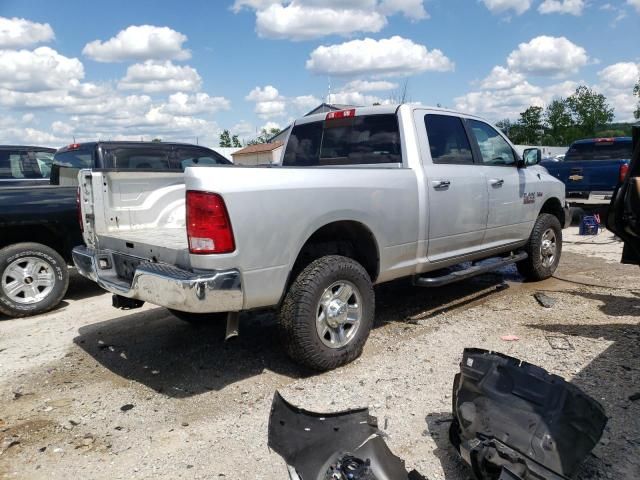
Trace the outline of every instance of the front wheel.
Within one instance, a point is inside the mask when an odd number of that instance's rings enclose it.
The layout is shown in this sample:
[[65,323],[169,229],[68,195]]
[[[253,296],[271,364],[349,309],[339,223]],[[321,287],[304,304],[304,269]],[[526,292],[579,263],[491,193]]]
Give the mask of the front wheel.
[[69,279],[67,266],[63,258],[54,250],[44,245],[36,243],[19,243],[0,249],[0,313],[13,317],[24,317],[48,311],[58,305],[66,293]]
[[557,268],[559,263],[562,250],[562,229],[559,220],[554,215],[548,214],[540,214],[537,219],[528,242],[524,249],[528,255],[527,259],[517,263],[517,267],[520,274],[528,280],[537,281],[543,280],[551,277]]
[[298,276],[290,287],[280,310],[280,322],[286,350],[291,358],[300,363],[315,370],[324,371],[336,368],[352,361],[361,354],[373,324],[375,304],[374,294],[371,280],[367,272],[358,262],[346,257],[335,255],[329,255],[316,260],[306,267]]

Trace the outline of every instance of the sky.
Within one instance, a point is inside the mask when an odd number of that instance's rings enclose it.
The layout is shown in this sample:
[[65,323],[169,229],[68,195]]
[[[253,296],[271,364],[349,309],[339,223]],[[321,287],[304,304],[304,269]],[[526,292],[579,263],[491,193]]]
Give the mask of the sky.
[[108,0],[101,2],[66,0],[0,0],[0,143],[33,144],[58,147],[76,141],[161,138],[217,146],[220,132],[225,128],[245,139],[253,139],[262,128],[281,128],[324,101],[360,105],[395,102],[405,88],[408,101],[457,109],[493,120],[514,119],[530,105],[546,106],[553,98],[569,96],[578,85],[587,85],[606,95],[619,121],[632,121],[636,100],[631,93],[640,76],[640,51],[636,40],[640,19],[640,0],[307,0]]

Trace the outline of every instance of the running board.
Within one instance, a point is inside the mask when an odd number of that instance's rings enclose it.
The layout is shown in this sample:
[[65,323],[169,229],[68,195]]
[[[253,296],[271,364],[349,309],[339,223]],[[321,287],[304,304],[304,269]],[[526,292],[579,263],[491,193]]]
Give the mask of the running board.
[[415,276],[413,280],[414,285],[424,287],[438,287],[446,285],[492,271],[511,264],[527,259],[529,255],[525,252],[520,252],[507,257],[503,257],[496,261],[483,265],[475,265],[463,270],[456,271],[446,275],[435,277],[419,276]]

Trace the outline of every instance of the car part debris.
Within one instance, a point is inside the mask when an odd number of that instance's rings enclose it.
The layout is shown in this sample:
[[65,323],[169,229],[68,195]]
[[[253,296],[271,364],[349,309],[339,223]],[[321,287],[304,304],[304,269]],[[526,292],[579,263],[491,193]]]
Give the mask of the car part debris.
[[370,415],[368,408],[325,414],[311,412],[295,407],[284,400],[278,391],[274,395],[269,423],[268,445],[288,463],[290,478],[296,480],[426,480],[415,471],[407,473],[403,461],[392,453],[384,441],[377,425],[377,419]]
[[602,406],[575,386],[539,367],[508,356],[480,349],[465,349],[460,367],[462,371],[455,377],[453,391],[453,422],[450,429],[450,440],[465,462],[470,466],[475,479],[500,480],[558,480],[570,478],[584,459],[599,441],[607,420]]
[[556,301],[555,299],[541,292],[538,292],[534,294],[534,298],[538,301],[539,304],[545,308],[551,308],[555,305]]

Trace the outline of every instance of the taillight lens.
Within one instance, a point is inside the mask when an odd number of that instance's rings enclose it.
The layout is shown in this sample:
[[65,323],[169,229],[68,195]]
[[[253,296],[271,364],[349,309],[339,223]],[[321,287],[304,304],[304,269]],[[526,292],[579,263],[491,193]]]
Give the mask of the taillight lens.
[[77,218],[80,228],[81,232],[85,231],[84,230],[84,227],[82,219],[81,198],[80,186],[79,188],[78,186],[76,193]]
[[229,253],[235,251],[235,242],[230,219],[223,199],[219,194],[197,191],[186,191],[186,214],[187,232],[190,252],[194,254],[214,254]]
[[622,183],[626,177],[627,174],[629,170],[629,165],[625,163],[624,163],[620,166],[619,175],[619,182]]

